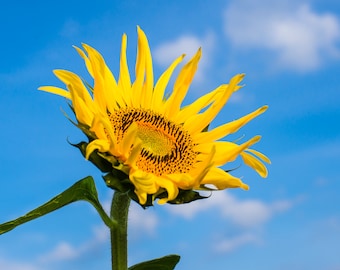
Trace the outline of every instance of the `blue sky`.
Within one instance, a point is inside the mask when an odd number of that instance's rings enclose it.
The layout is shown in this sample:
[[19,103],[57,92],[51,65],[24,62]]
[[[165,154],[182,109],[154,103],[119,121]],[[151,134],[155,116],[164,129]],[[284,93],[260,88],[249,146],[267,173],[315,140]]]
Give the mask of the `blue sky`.
[[[263,138],[257,147],[272,159],[268,179],[262,179],[244,165],[234,172],[251,186],[250,191],[232,190],[214,193],[209,199],[182,206],[156,206],[145,211],[135,205],[131,208],[129,242],[131,264],[177,252],[182,258],[176,269],[239,269],[290,270],[309,269],[340,270],[340,224],[340,166],[340,4],[333,0],[320,1],[253,1],[249,0],[215,1],[155,1],[78,1],[13,1],[3,3],[0,12],[1,37],[0,88],[1,153],[0,223],[23,214],[46,201],[88,174],[95,177],[101,201],[107,206],[113,193],[105,187],[98,171],[67,143],[67,139],[76,143],[83,138],[79,131],[68,122],[61,112],[61,108],[68,108],[64,99],[35,90],[42,85],[61,85],[53,75],[52,70],[58,68],[68,69],[85,76],[85,67],[72,47],[85,42],[97,48],[104,56],[114,74],[118,74],[120,41],[123,33],[128,34],[128,51],[131,67],[134,60],[136,47],[136,26],[140,25],[148,36],[155,63],[155,75],[159,75],[174,58],[183,53],[193,55],[200,46],[204,50],[198,73],[186,100],[192,100],[226,82],[236,73],[246,73],[245,87],[233,97],[212,125],[217,125],[241,116],[265,104],[269,104],[269,110],[240,131],[236,136],[261,134]],[[79,202],[35,221],[24,225],[0,237],[0,270],[110,269],[110,249],[108,232],[91,206],[83,202]]]

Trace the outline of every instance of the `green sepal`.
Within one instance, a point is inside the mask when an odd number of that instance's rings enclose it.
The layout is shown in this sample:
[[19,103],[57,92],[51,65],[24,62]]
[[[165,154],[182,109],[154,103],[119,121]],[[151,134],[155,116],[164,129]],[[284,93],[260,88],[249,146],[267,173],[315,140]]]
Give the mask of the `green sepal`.
[[[112,169],[112,164],[108,161],[98,154],[98,151],[95,151],[91,153],[89,157],[89,161],[93,163],[101,172],[110,172]],[[79,149],[83,156],[85,157],[86,155],[86,148],[88,144],[87,142],[82,141],[81,143],[75,144],[69,143],[73,146]]]
[[[153,205],[154,200],[157,199],[167,198],[167,192],[165,189],[161,189],[157,194],[148,194],[146,203],[142,205],[139,202],[138,196],[134,192],[135,187],[134,186],[129,179],[127,175],[120,171],[115,169],[113,169],[111,173],[106,174],[103,178],[107,186],[112,189],[116,190],[120,192],[128,194],[130,198],[139,204],[144,208],[146,208]],[[176,198],[167,202],[170,204],[182,204],[189,203],[196,200],[208,198],[209,197],[201,196],[199,192],[192,190],[185,190],[179,189],[179,192]]]
[[[89,140],[93,140],[93,138],[96,138],[95,133],[91,131],[90,132],[90,127],[86,125],[79,122],[76,122],[70,117],[68,115],[63,109],[62,111],[63,113],[66,118],[74,125],[78,128],[87,136]],[[68,103],[69,107],[74,114],[75,116],[75,111],[72,105]]]
[[103,178],[107,186],[112,189],[119,191],[119,192],[128,194],[129,197],[144,208],[148,206],[152,206],[152,202],[150,197],[148,200],[145,205],[141,205],[139,202],[138,196],[136,195],[134,191],[135,187],[134,186],[131,182],[126,174],[121,171],[114,169],[111,172],[103,176]]
[[137,264],[128,268],[128,270],[173,270],[179,261],[181,256],[177,255],[169,255],[160,258],[140,263]]
[[200,132],[208,132],[208,131],[210,124],[209,124]]
[[134,188],[132,183],[129,180],[128,176],[123,173],[123,172],[116,170],[112,170],[112,172],[107,174],[103,176],[103,178],[107,186],[122,193],[126,193],[130,190]]
[[192,190],[179,190],[179,194],[178,195],[174,200],[168,201],[168,203],[173,204],[183,204],[202,199],[204,199],[209,198],[201,195],[200,196],[199,192]]
[[112,228],[116,225],[114,221],[111,220],[104,210],[98,199],[98,196],[93,177],[89,176],[77,182],[69,188],[53,198],[51,200],[26,214],[14,220],[1,224],[0,225],[0,234],[3,234],[11,230],[20,225],[50,213],[63,207],[73,202],[83,200],[88,202],[92,204],[106,225],[110,228]]

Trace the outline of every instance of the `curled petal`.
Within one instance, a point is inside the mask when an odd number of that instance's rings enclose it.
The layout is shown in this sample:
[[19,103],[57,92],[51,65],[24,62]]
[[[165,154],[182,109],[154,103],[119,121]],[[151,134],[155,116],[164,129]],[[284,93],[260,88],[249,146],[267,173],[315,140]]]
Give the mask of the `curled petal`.
[[86,154],[85,158],[88,159],[89,159],[89,157],[93,151],[97,150],[100,152],[104,152],[104,153],[109,151],[110,147],[110,143],[106,140],[96,139],[89,143],[86,148]]
[[129,176],[129,178],[134,185],[135,187],[135,192],[139,199],[141,205],[146,204],[147,194],[153,194],[157,192],[159,188],[154,178],[155,176],[149,173],[141,171],[142,170],[131,170]]
[[179,192],[178,188],[175,184],[175,183],[165,178],[157,178],[157,184],[161,187],[166,189],[168,196],[167,198],[163,198],[158,201],[159,204],[164,204],[169,201],[174,200],[177,196]]

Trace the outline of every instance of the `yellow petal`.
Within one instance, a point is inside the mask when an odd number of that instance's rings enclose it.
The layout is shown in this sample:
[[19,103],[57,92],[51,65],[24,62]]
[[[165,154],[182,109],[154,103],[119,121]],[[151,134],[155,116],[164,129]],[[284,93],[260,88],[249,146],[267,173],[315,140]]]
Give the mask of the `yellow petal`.
[[157,186],[156,181],[156,176],[150,173],[145,172],[140,170],[133,170],[131,171],[130,172],[130,178],[133,182],[134,183],[137,190],[139,189],[149,194],[155,193],[157,192],[159,187]]
[[147,194],[153,194],[157,192],[159,188],[157,184],[156,183],[155,176],[152,174],[138,170],[131,170],[129,176],[130,181],[134,184],[135,188],[135,192],[137,195],[139,199],[140,204],[145,204],[147,199]]
[[179,173],[169,174],[165,176],[163,176],[171,181],[176,184],[177,187],[186,190],[195,189],[193,188],[199,187],[202,180],[205,176],[212,166],[212,161],[215,153],[215,149],[214,147],[210,150],[209,154],[204,155],[199,162],[196,163],[195,167],[190,170],[190,173]]
[[165,177],[171,181],[176,184],[177,187],[185,190],[192,189],[195,185],[195,181],[193,177],[190,174],[186,173],[176,173],[172,174],[164,175],[164,177]]
[[73,106],[77,120],[81,123],[82,123],[88,126],[91,126],[95,112],[94,107],[93,101],[92,100],[88,100],[88,102],[86,102],[79,96],[79,92],[75,91],[75,90],[74,86],[70,84],[70,85],[67,86],[70,92]]
[[203,143],[209,141],[214,141],[222,138],[228,135],[238,131],[239,129],[245,125],[250,121],[261,114],[267,110],[268,106],[264,106],[260,108],[249,114],[231,122],[227,123],[207,132],[202,132],[194,135],[194,139],[196,143]]
[[141,190],[136,190],[135,188],[135,193],[137,196],[140,204],[143,205],[146,203],[147,199],[147,193]]
[[98,110],[94,103],[91,96],[79,76],[69,71],[65,70],[53,70],[54,74],[63,82],[65,83],[69,91],[71,98],[74,110],[78,121],[89,126],[91,125],[93,118],[94,113]]
[[121,91],[119,91],[115,78],[106,64],[105,61],[99,52],[87,44],[83,44],[84,48],[88,54],[88,56],[92,69],[94,80],[94,100],[99,106],[105,114],[107,110],[112,111],[116,108],[116,103],[118,103],[121,108],[124,103],[121,96]]
[[217,189],[222,190],[228,188],[241,188],[247,190],[249,189],[249,186],[245,184],[238,178],[231,175],[220,168],[212,167],[208,172],[204,178],[201,183],[203,185],[214,185]]
[[137,144],[137,140],[140,141],[140,140],[137,136],[138,129],[138,125],[136,123],[132,123],[126,131],[122,140],[119,144],[120,150],[122,154],[124,157],[128,157],[132,146],[136,146]]
[[191,104],[181,109],[176,116],[175,115],[174,121],[179,123],[183,123],[190,117],[195,115],[205,108],[217,99],[222,92],[220,88],[218,88],[199,98]]
[[108,139],[114,146],[116,143],[116,138],[114,134],[112,126],[108,119],[103,115],[100,113],[96,113],[98,114],[94,115],[90,130],[96,134],[97,138],[102,139]]
[[145,40],[143,40],[140,30],[138,30],[138,42],[137,53],[135,69],[136,78],[132,86],[132,97],[131,95],[132,101],[132,105],[137,108],[139,108],[141,104],[142,95],[144,94],[142,90],[143,88],[144,79],[145,75],[145,69],[146,47]]
[[154,85],[153,66],[151,54],[150,49],[147,38],[145,34],[140,28],[141,27],[137,27],[138,35],[138,36],[141,40],[141,42],[143,45],[141,49],[144,51],[145,55],[145,82],[144,82],[140,103],[141,101],[141,107],[146,108],[150,108],[151,106],[152,97]]
[[124,34],[122,38],[121,50],[120,57],[120,71],[118,85],[121,91],[124,93],[123,98],[127,106],[131,106],[132,93],[131,92],[131,82],[130,75],[128,67],[126,54],[127,40],[127,36]]
[[172,94],[165,102],[165,110],[166,108],[165,116],[171,118],[179,112],[181,104],[184,99],[186,95],[190,85],[196,72],[201,55],[201,47],[191,60],[183,67],[178,76],[175,82]]
[[170,181],[167,179],[163,177],[157,177],[157,183],[159,187],[165,188],[168,194],[168,196],[167,198],[163,198],[159,200],[158,201],[159,204],[163,204],[176,198],[179,192],[178,187],[173,183],[175,182]]
[[65,70],[55,70],[53,71],[56,76],[57,77],[68,86],[68,85],[72,85],[72,89],[76,92],[77,96],[84,101],[84,103],[89,105],[90,107],[91,105],[93,100],[87,89],[84,85],[82,81],[79,76],[69,71]]
[[172,74],[174,70],[183,59],[185,55],[181,55],[183,56],[178,57],[169,67],[160,77],[155,86],[152,98],[152,104],[151,108],[155,110],[160,110],[160,112],[163,112],[164,108],[163,103],[164,93]]
[[73,46],[81,57],[82,57],[85,63],[87,69],[92,78],[94,78],[93,72],[92,65],[89,59],[85,53],[78,47],[77,46]]
[[247,149],[252,145],[256,143],[260,140],[261,136],[256,136],[241,145],[240,145],[230,142],[224,141],[220,141],[211,143],[201,144],[196,146],[195,151],[205,154],[210,152],[212,147],[214,146],[216,150],[216,152],[213,158],[213,164],[217,166],[220,166],[233,161],[237,158],[240,153]]
[[37,89],[39,90],[51,93],[64,97],[68,99],[71,99],[71,94],[66,90],[58,87],[50,86],[42,86]]
[[217,100],[205,111],[201,114],[194,116],[189,119],[184,123],[184,127],[192,134],[197,133],[201,131],[210,124],[210,123],[216,116],[229,99],[233,92],[240,88],[238,85],[244,77],[244,74],[238,74],[231,79],[229,85],[221,85],[219,88],[223,90],[224,94]]
[[267,168],[266,167],[262,162],[252,155],[246,152],[244,152],[240,154],[245,164],[247,165],[256,171],[261,177],[266,178],[268,174]]
[[195,182],[193,186],[198,187],[201,185],[201,182],[204,178],[210,169],[213,165],[214,159],[216,152],[216,148],[213,144],[209,151],[206,155],[200,155],[203,157],[199,159],[202,161],[197,161],[193,168],[191,169],[190,173],[194,178]]
[[262,153],[253,149],[247,149],[247,152],[250,152],[264,161],[269,164],[271,164],[271,162],[269,158]]
[[137,141],[132,147],[132,150],[130,146],[130,150],[131,149],[128,154],[125,154],[124,157],[126,160],[124,163],[129,166],[129,167],[134,169],[138,169],[136,162],[139,156],[142,149],[142,143],[141,141]]

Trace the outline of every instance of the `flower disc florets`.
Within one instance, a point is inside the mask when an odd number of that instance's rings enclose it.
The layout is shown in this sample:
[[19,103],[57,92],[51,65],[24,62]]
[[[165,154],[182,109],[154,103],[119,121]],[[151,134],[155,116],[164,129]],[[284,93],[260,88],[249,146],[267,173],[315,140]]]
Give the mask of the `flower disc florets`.
[[189,133],[180,125],[173,123],[162,116],[149,110],[130,108],[124,108],[108,114],[118,144],[122,141],[127,130],[133,122],[137,124],[137,136],[142,142],[142,148],[136,162],[137,167],[141,170],[145,172],[154,174],[158,176],[169,174],[182,173],[187,173],[193,166],[197,154],[194,152],[192,139]]

